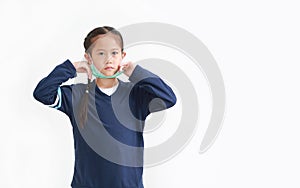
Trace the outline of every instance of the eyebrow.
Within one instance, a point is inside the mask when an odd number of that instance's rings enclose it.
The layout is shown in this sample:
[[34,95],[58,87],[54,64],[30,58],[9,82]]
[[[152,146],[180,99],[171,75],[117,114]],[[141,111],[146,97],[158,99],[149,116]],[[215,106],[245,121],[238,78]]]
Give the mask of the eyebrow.
[[[105,49],[96,49],[96,51],[105,51]],[[119,48],[115,48],[111,49],[111,51],[115,50],[119,50]]]

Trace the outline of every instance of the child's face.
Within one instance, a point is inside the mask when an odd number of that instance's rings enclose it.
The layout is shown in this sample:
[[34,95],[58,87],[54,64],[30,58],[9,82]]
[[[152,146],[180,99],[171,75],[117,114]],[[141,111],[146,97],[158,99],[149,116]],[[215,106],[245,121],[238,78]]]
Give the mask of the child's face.
[[120,44],[118,37],[113,34],[107,34],[103,35],[99,35],[97,40],[93,43],[93,49],[91,50],[91,54],[90,54],[95,67],[103,74],[107,76],[109,76],[113,75],[120,69],[120,65],[122,60],[125,56],[125,52],[122,52]]

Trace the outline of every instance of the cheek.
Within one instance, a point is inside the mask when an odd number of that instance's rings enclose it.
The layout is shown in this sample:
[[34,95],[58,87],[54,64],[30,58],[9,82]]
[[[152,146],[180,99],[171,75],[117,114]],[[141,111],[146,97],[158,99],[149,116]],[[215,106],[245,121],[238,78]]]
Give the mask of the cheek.
[[99,70],[101,70],[105,67],[103,65],[98,63],[99,64],[94,64],[94,66]]
[[94,60],[94,65],[99,69],[103,68],[105,64],[103,60],[95,59]]
[[115,63],[120,63],[122,61],[122,57],[120,56],[114,58]]
[[95,56],[97,57],[93,57],[93,59],[94,63],[99,63],[103,62],[104,58],[99,56]]

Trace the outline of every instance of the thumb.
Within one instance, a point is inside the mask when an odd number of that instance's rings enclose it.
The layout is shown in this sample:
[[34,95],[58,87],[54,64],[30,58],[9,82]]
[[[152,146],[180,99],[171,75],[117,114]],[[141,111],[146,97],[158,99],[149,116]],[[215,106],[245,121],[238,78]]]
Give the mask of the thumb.
[[88,78],[91,80],[92,78],[92,73],[90,65],[87,65],[86,71],[87,71]]

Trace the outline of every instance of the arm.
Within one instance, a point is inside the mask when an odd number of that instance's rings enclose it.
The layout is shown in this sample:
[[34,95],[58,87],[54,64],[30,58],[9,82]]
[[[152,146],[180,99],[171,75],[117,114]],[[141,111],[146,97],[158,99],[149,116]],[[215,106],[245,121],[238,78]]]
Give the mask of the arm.
[[147,116],[149,114],[153,112],[160,111],[171,107],[175,105],[177,100],[175,95],[172,89],[160,78],[156,75],[138,65],[137,65],[132,72],[129,78],[130,81],[135,84],[131,92],[132,97],[133,95],[133,100],[135,100],[135,106],[143,111],[143,116]]
[[34,98],[38,101],[46,105],[51,105],[51,107],[55,108],[69,115],[72,110],[71,111],[71,107],[72,91],[71,86],[61,86],[62,83],[67,81],[67,80],[76,76],[76,70],[72,63],[68,60],[65,61],[65,62],[55,67],[53,71],[46,77],[41,80],[36,87],[33,93]]

